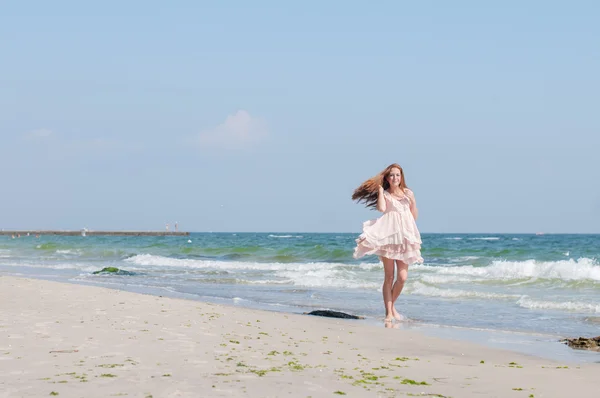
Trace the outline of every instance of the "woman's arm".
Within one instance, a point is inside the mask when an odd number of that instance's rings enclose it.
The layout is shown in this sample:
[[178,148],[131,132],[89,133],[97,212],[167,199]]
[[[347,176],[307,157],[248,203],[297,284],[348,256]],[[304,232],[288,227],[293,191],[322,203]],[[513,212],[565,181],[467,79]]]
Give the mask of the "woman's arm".
[[379,186],[379,190],[377,204],[377,210],[379,210],[381,212],[385,212],[387,207],[386,206],[386,202],[384,194],[384,190],[382,186]]
[[408,189],[407,194],[410,200],[410,210],[415,220],[416,221],[418,217],[418,209],[416,204],[416,200],[414,194],[410,189],[409,191]]

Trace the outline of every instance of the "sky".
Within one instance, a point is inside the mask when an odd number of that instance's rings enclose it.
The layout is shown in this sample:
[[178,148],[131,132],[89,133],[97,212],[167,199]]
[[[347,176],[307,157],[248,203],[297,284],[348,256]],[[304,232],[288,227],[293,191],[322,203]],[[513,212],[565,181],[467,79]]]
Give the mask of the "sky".
[[600,233],[600,14],[600,3],[593,1],[389,1],[137,1],[4,1],[0,1],[0,157],[3,168],[0,201],[0,228],[36,229],[161,230],[177,221],[181,230],[204,232],[360,232],[363,221],[379,216],[351,200],[352,190],[393,162],[401,164],[419,207],[418,225],[422,233]]

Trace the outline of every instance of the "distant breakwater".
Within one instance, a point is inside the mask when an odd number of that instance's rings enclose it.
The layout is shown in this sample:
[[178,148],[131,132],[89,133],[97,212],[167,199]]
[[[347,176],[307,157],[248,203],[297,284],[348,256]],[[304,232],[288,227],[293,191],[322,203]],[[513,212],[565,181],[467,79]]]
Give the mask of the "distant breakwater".
[[107,231],[85,230],[80,230],[76,231],[70,230],[1,230],[0,235],[19,236],[33,236],[40,235],[38,236],[51,235],[74,236],[98,236],[102,235],[109,236],[188,236],[190,232],[168,231]]

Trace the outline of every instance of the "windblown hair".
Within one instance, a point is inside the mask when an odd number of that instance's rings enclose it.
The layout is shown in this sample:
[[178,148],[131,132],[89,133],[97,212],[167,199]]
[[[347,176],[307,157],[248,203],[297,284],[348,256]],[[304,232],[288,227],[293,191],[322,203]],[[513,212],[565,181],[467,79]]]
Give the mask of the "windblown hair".
[[396,168],[400,170],[401,178],[400,186],[403,190],[407,188],[402,167],[395,163],[385,168],[382,172],[364,182],[353,192],[352,199],[359,203],[364,202],[366,207],[376,208],[377,204],[379,187],[381,185],[384,190],[388,190],[390,186],[387,179],[393,168]]

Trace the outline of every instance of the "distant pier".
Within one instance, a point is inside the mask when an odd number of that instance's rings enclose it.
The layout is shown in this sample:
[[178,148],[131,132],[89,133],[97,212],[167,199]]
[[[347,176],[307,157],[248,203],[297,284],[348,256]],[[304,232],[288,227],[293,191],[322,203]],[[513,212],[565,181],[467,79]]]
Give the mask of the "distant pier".
[[0,235],[12,235],[16,236],[20,235],[21,237],[29,235],[32,236],[41,235],[39,236],[51,235],[74,236],[188,236],[190,232],[168,231],[109,231],[87,230],[80,230],[76,231],[72,230],[1,230]]

